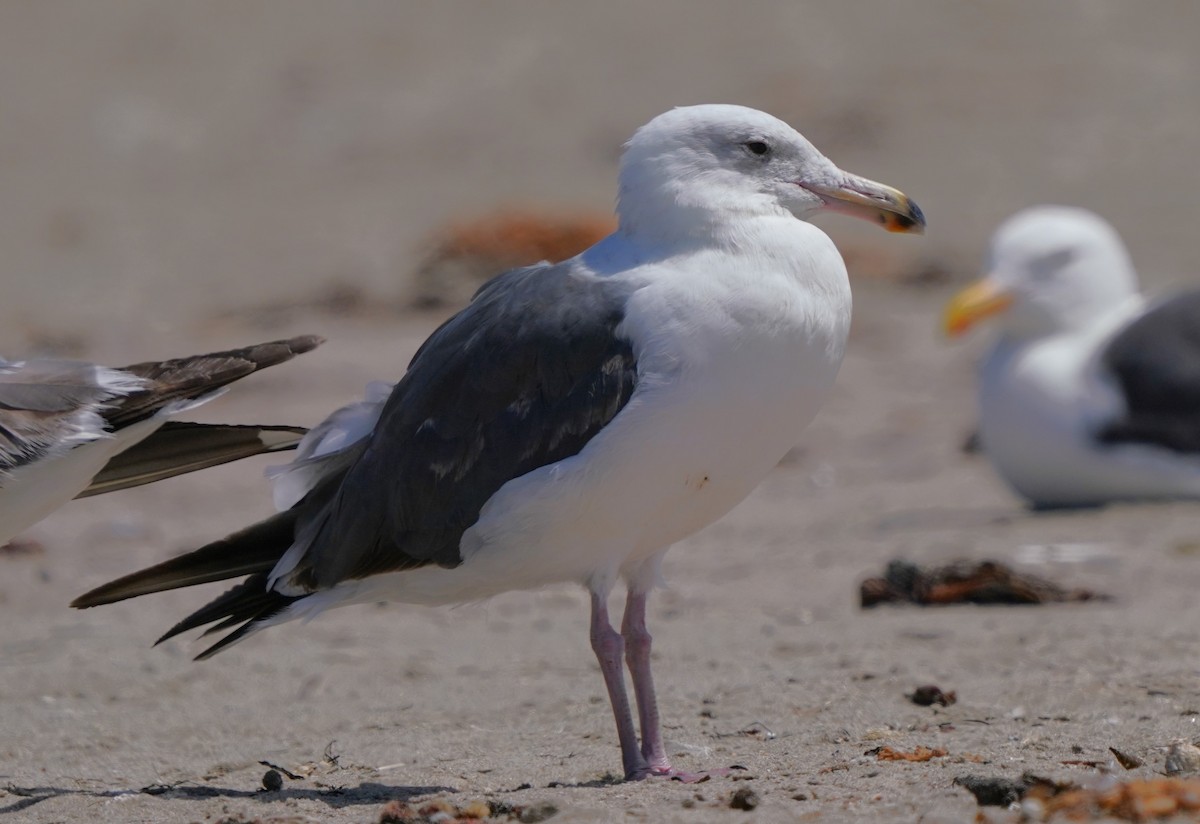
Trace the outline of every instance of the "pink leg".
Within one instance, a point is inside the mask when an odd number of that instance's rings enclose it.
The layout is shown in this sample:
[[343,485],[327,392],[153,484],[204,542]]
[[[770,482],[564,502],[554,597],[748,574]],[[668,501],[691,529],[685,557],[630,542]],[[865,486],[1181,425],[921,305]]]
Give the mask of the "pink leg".
[[650,664],[652,638],[646,629],[645,616],[647,593],[631,591],[627,597],[621,632],[625,642],[626,661],[631,674],[642,736],[641,753],[652,774],[661,775],[670,774],[672,769],[666,756]]
[[622,659],[625,645],[621,635],[612,627],[608,617],[607,598],[592,592],[590,636],[592,647],[597,657],[606,684],[616,723],[626,779],[632,780],[644,778],[651,772],[639,748],[630,705],[625,687]]
[[695,773],[680,771],[671,766],[665,751],[650,664],[652,638],[646,629],[645,616],[647,593],[631,589],[628,594],[622,625],[622,634],[625,640],[626,660],[631,674],[638,710],[642,736],[641,753],[650,775],[665,776],[687,783],[693,783],[708,780],[711,776],[728,774],[729,770],[721,769]]

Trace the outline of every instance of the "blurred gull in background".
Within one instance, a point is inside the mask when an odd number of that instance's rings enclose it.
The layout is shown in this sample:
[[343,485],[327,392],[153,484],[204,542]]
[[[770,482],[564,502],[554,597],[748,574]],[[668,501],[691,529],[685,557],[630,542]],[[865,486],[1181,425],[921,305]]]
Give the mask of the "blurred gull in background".
[[946,307],[943,326],[950,336],[961,335],[981,320],[995,316],[1000,336],[981,364],[979,379],[980,436],[985,453],[1004,480],[1035,507],[1100,505],[1110,501],[1200,497],[1200,291],[1190,291],[1149,303],[1139,293],[1136,273],[1117,231],[1095,214],[1079,208],[1040,206],[1023,211],[1005,221],[993,235],[985,278],[955,296]]

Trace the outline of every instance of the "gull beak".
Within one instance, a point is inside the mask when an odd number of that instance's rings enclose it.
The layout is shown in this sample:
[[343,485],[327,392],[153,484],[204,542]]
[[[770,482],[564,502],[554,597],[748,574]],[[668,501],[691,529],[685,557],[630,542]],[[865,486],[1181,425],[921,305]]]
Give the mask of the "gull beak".
[[888,231],[921,234],[926,226],[926,221],[922,211],[916,203],[899,190],[865,178],[843,173],[842,181],[834,186],[800,181],[799,185],[819,196],[828,210],[838,212],[880,224]]
[[1012,293],[999,286],[990,278],[985,278],[959,291],[946,305],[943,311],[943,330],[948,337],[959,337],[981,320],[1007,310],[1013,303]]

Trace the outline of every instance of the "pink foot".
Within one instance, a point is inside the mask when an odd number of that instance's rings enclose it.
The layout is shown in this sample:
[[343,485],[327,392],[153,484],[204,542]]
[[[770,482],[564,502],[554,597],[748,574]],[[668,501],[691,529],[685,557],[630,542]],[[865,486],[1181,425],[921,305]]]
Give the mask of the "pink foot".
[[698,772],[688,772],[672,768],[662,774],[673,780],[687,784],[700,783],[705,782],[715,777],[721,777],[729,775],[732,771],[728,768],[720,768],[705,770]]
[[701,783],[716,777],[727,776],[733,771],[729,768],[720,768],[695,772],[689,772],[677,769],[668,765],[663,766],[647,767],[627,777],[627,780],[642,780],[653,777],[663,777],[686,784]]

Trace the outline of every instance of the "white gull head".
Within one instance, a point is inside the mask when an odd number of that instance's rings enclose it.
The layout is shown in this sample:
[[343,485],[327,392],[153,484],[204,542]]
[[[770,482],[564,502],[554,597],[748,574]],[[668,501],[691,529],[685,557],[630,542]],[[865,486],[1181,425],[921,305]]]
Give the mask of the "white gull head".
[[824,209],[841,212],[873,221],[892,231],[921,232],[925,226],[924,216],[914,202],[893,188],[842,171],[788,124],[764,112],[736,105],[701,105],[677,108],[660,115],[639,129],[626,145],[619,176],[618,218],[625,234],[682,239],[719,237],[739,220],[760,216],[793,216],[805,221]]

